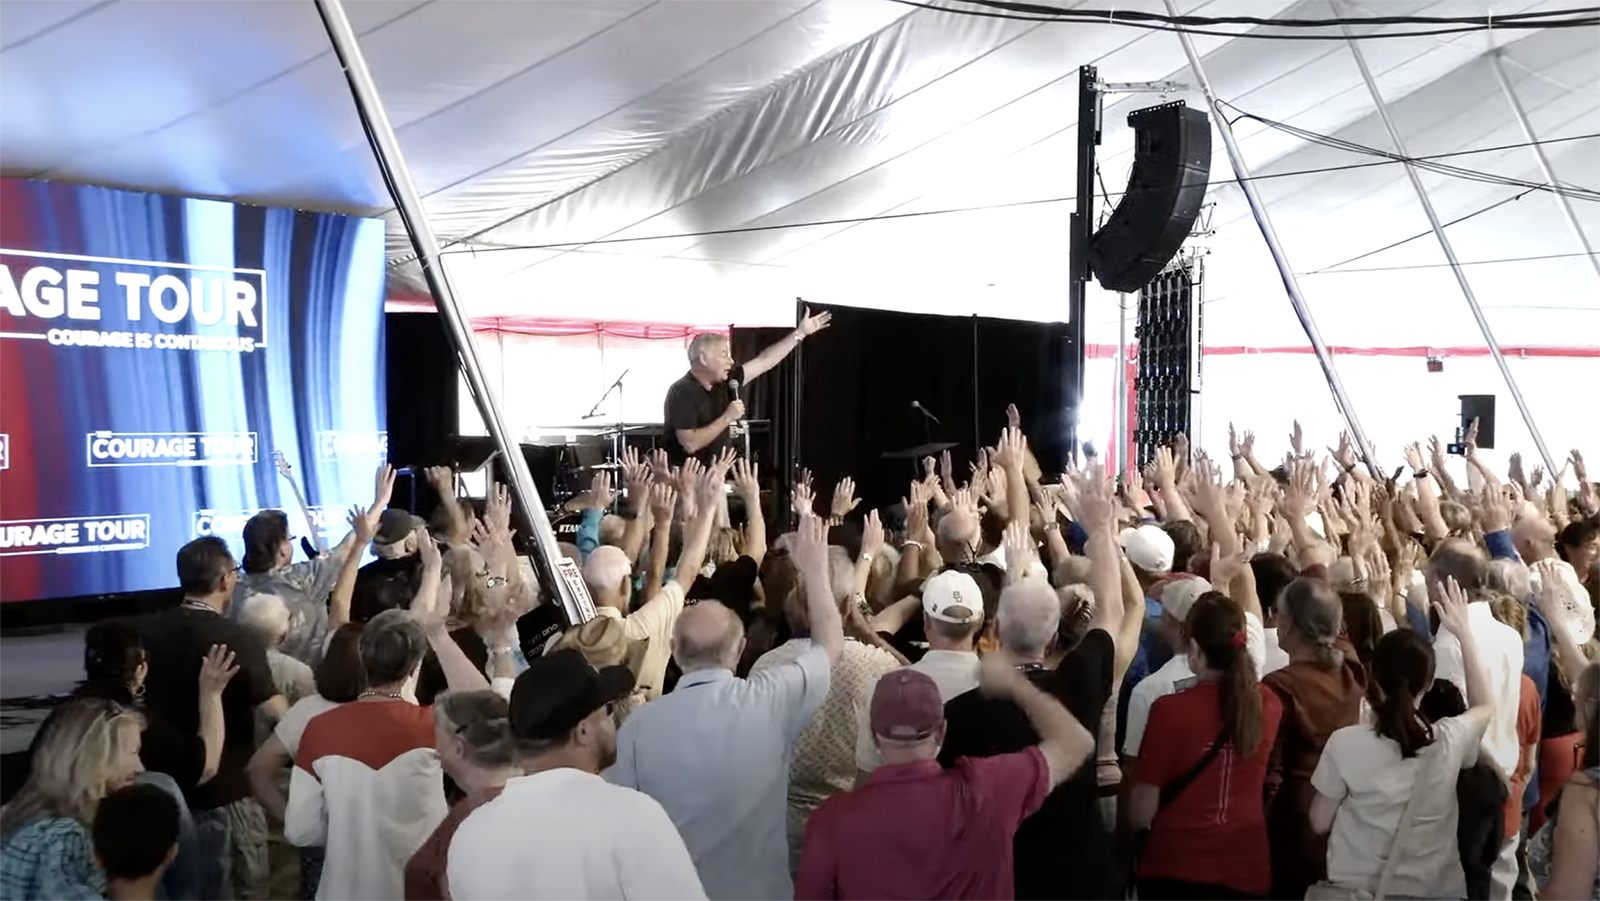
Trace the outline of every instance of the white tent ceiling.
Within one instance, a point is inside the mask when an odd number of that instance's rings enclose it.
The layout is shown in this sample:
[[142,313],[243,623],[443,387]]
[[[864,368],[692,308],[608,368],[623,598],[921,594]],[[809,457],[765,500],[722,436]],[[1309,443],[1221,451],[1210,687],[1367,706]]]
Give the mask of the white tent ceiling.
[[[448,257],[457,289],[473,314],[762,325],[793,320],[793,299],[1049,320],[1065,318],[1067,222],[1073,183],[1077,67],[1092,62],[1111,81],[1194,80],[1173,34],[1104,24],[1013,21],[924,10],[885,0],[347,0],[347,8]],[[0,3],[0,165],[5,173],[368,214],[388,214],[391,206],[315,8],[304,0],[5,0]],[[1363,155],[1328,148],[1245,119],[1235,129],[1328,344],[1448,347],[1483,343],[1401,167]],[[1412,155],[1454,154],[1525,141],[1489,61],[1497,50],[1562,183],[1595,190],[1600,178],[1600,28],[1373,39],[1361,44]],[[1600,347],[1600,282],[1548,193],[1436,175],[1423,176],[1470,277],[1503,344]],[[1393,149],[1345,42],[1196,37],[1218,95],[1241,111],[1385,150]],[[1207,270],[1206,344],[1256,347],[1305,343],[1219,141],[1214,142]],[[1480,15],[1558,9],[1558,2],[1370,0],[1341,6],[1347,15]],[[1100,159],[1107,190],[1120,191],[1132,154],[1127,112],[1169,98],[1123,94],[1108,101]],[[1182,13],[1319,18],[1337,15],[1327,0],[1186,0]],[[1448,163],[1501,176],[1544,182],[1530,149],[1452,155]],[[1091,295],[1090,341],[1115,341],[1115,298]],[[1298,357],[1284,398],[1325,394],[1310,358]],[[1354,390],[1360,407],[1384,403],[1395,389],[1388,371]],[[398,281],[415,272],[404,234],[391,224],[389,253]],[[1600,203],[1572,202],[1592,240],[1600,240]],[[1589,358],[1570,371],[1593,385],[1600,363]],[[1115,5],[1161,12],[1151,0]],[[1178,96],[1204,108],[1194,89]]]

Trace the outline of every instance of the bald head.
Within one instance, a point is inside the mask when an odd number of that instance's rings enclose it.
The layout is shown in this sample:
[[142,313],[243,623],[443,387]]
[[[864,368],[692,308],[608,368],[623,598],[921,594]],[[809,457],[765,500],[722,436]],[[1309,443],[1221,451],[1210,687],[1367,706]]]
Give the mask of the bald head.
[[736,614],[721,603],[710,601],[702,601],[684,609],[674,626],[673,656],[683,673],[712,668],[734,669],[743,651],[744,630],[742,622]]

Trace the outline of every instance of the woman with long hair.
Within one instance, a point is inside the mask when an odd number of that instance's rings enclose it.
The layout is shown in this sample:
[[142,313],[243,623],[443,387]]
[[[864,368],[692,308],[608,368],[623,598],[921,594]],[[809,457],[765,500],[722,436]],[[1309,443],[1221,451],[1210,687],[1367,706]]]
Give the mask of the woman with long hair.
[[1226,595],[1212,590],[1195,601],[1186,619],[1187,655],[1197,680],[1193,686],[1156,700],[1150,711],[1130,798],[1130,821],[1136,829],[1149,828],[1149,838],[1137,875],[1140,899],[1266,898],[1272,888],[1263,795],[1269,760],[1282,715],[1282,704],[1272,691],[1259,683],[1246,644],[1246,621],[1242,607]]
[[0,899],[21,899],[101,897],[107,891],[104,876],[95,863],[90,829],[100,800],[114,790],[130,783],[143,769],[139,756],[143,717],[133,709],[103,698],[85,698],[69,702],[43,727],[32,758],[32,773],[12,801],[0,809]]
[[1463,715],[1430,722],[1417,708],[1434,679],[1434,649],[1408,628],[1386,633],[1375,649],[1371,677],[1375,681],[1373,723],[1341,727],[1329,738],[1311,782],[1316,792],[1310,811],[1311,827],[1329,835],[1326,879],[1341,891],[1378,892],[1387,861],[1394,858],[1387,895],[1423,898],[1465,898],[1467,889],[1457,844],[1457,774],[1474,760],[1493,711],[1494,697],[1486,668],[1468,624],[1467,600],[1459,586],[1451,579],[1438,591],[1443,600],[1435,605],[1443,628],[1453,632],[1461,645],[1468,710]]

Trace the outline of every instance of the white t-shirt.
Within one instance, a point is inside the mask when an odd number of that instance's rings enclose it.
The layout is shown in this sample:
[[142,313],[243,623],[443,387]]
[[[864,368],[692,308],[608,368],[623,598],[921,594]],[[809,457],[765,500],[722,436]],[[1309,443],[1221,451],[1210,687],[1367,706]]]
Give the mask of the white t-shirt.
[[[928,676],[935,682],[942,700],[947,703],[953,698],[979,686],[980,661],[976,651],[928,650],[923,657],[908,667]],[[872,737],[869,722],[870,709],[863,709],[858,726],[859,736],[856,754],[856,768],[862,772],[874,772],[882,763],[881,756]],[[870,692],[867,707],[870,708]]]
[[659,803],[641,792],[611,784],[597,775],[570,768],[559,768],[510,779],[499,796],[470,813],[457,830],[448,850],[447,879],[450,897],[464,901],[479,899],[705,899],[706,895],[683,839]]
[[[1137,758],[1152,705],[1157,699],[1192,686],[1196,678],[1185,654],[1180,653],[1173,656],[1168,662],[1134,686],[1130,696],[1123,748],[1123,755]],[[1246,612],[1245,617],[1246,651],[1254,665],[1258,679],[1264,675],[1267,646],[1262,622],[1255,614]]]
[[274,734],[288,751],[291,761],[297,753],[300,739],[311,719],[317,715],[340,706],[339,702],[331,701],[314,692],[294,703],[277,723]]
[[1479,745],[1488,722],[1487,711],[1480,709],[1433,724],[1434,741],[1415,758],[1402,759],[1399,745],[1365,725],[1346,726],[1331,734],[1310,782],[1317,792],[1340,802],[1330,833],[1327,860],[1329,882],[1375,892],[1412,792],[1422,790],[1406,846],[1397,851],[1401,855],[1388,892],[1391,897],[1466,898],[1466,887],[1457,843],[1458,806],[1455,786],[1458,772],[1477,761]]
[[1290,661],[1288,654],[1281,649],[1278,637],[1278,631],[1277,627],[1263,628],[1263,645],[1264,649],[1262,674],[1270,673],[1287,666]]
[[[1524,662],[1524,646],[1522,636],[1514,629],[1496,620],[1487,602],[1473,602],[1468,605],[1468,623],[1487,671],[1493,696],[1494,714],[1482,739],[1483,746],[1507,779],[1515,771],[1521,750],[1516,728],[1521,696],[1521,678]],[[1453,682],[1466,695],[1466,683],[1459,639],[1448,628],[1441,628],[1435,637],[1436,678]]]

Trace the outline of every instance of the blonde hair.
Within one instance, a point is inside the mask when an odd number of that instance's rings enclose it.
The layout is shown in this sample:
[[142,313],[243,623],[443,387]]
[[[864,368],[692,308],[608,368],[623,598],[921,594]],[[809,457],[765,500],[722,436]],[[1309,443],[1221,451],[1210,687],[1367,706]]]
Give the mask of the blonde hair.
[[1527,612],[1522,602],[1508,594],[1499,592],[1490,592],[1487,602],[1495,619],[1515,630],[1525,641],[1527,637]]
[[0,810],[0,836],[6,836],[40,816],[73,818],[87,826],[92,823],[98,804],[114,787],[109,782],[119,774],[112,772],[118,761],[129,752],[126,726],[132,726],[141,731],[146,723],[142,713],[107,699],[87,698],[67,703],[55,713],[41,735],[31,761],[31,774],[16,796]]
[[487,565],[479,552],[470,547],[455,547],[443,554],[443,568],[450,578],[452,596],[450,600],[450,618],[460,623],[474,623],[487,609],[487,590],[478,572]]

